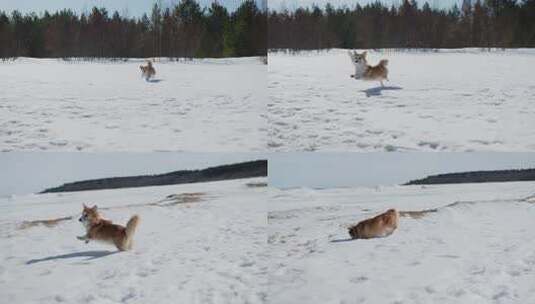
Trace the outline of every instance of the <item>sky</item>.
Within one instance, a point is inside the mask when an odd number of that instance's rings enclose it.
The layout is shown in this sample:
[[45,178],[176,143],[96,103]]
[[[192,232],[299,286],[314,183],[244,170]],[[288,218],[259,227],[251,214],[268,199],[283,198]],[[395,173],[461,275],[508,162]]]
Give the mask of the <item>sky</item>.
[[[161,3],[163,7],[169,6],[173,4],[179,3],[180,0],[0,0],[0,10],[10,13],[14,10],[18,10],[24,13],[32,12],[41,13],[47,10],[51,12],[67,8],[71,9],[78,13],[85,12],[89,12],[91,8],[95,6],[106,8],[109,12],[118,11],[122,16],[139,17],[146,13],[149,15],[154,3]],[[221,4],[233,12],[242,2],[242,0],[217,0]],[[214,0],[196,0],[203,6],[209,6]],[[266,0],[255,0],[259,5]]]
[[[315,4],[320,7],[324,7],[327,3],[331,3],[333,6],[338,7],[343,6],[354,7],[358,3],[362,5],[375,2],[377,0],[268,0],[268,4],[269,10],[280,10],[287,9],[291,11],[299,7],[309,7]],[[460,6],[463,0],[427,0],[427,1],[431,6],[433,8],[450,8],[456,3]],[[380,2],[389,6],[393,4],[397,6],[403,1],[401,0],[380,0]],[[426,0],[417,0],[418,5],[421,7],[426,1]]]
[[51,153],[33,152],[6,152],[0,154],[0,197],[40,192],[46,188],[57,186],[69,182],[98,178],[136,175],[165,173],[178,170],[191,169],[203,169],[208,167],[260,159],[265,159],[265,155],[257,153],[185,153],[160,152],[150,153],[126,153],[122,152],[112,153],[56,152]]
[[320,152],[304,153],[278,153],[270,156],[268,164],[269,185],[279,188],[293,188],[297,187],[320,188],[343,187],[367,187],[397,185],[413,180],[436,174],[468,171],[485,170],[535,168],[535,153],[512,153],[482,152],[461,153],[457,152],[443,153],[439,152],[425,153],[421,152],[403,153],[324,153]]

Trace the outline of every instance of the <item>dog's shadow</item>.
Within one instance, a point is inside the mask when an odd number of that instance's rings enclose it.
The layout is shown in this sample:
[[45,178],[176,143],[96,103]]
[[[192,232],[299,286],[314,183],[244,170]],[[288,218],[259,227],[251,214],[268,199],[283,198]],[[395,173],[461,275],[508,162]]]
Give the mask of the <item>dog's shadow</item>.
[[356,241],[356,239],[348,238],[344,239],[335,239],[330,241],[330,243],[340,243],[347,242]]
[[150,79],[148,80],[147,81],[147,82],[154,83],[158,83],[163,81],[163,79]]
[[404,88],[397,86],[380,86],[372,88],[360,91],[366,93],[366,97],[376,96],[380,96],[382,93],[382,91],[395,90],[401,90]]
[[69,259],[71,258],[88,257],[84,260],[93,260],[98,258],[102,258],[119,252],[121,251],[115,251],[102,250],[98,251],[90,251],[76,252],[67,254],[51,256],[37,259],[33,259],[26,262],[27,265],[54,260]]

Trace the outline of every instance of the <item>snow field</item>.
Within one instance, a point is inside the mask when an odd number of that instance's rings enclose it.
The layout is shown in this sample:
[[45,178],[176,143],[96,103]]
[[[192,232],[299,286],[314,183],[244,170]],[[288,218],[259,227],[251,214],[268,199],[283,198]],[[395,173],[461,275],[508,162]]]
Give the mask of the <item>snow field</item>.
[[[265,187],[250,187],[248,183],[264,182],[261,178],[231,181],[185,185],[79,192],[56,194],[18,196],[0,201],[0,239],[2,250],[0,254],[0,298],[12,303],[179,303],[262,303],[265,295],[267,261],[263,256],[266,244]],[[124,225],[133,214],[138,214],[141,219],[134,238],[134,249],[127,252],[117,252],[113,246],[96,242],[84,243],[75,238],[85,232],[78,220],[83,203],[98,203],[104,216],[116,223]],[[27,225],[28,221],[59,218],[73,216],[71,220],[61,221],[50,227],[43,225]]]
[[535,97],[535,85],[532,80],[532,68],[535,64],[535,53],[531,50],[482,51],[473,49],[441,50],[434,52],[410,52],[406,50],[381,52],[368,51],[368,64],[375,65],[382,59],[388,59],[389,80],[383,89],[378,82],[357,80],[349,77],[355,72],[346,50],[336,49],[328,52],[304,52],[294,55],[283,53],[270,53],[268,79],[268,148],[273,151],[516,151],[531,151],[535,149],[535,133],[531,132],[535,125],[535,111],[531,104]]
[[148,82],[141,78],[140,65],[145,63],[141,60],[131,60],[127,62],[69,62],[52,59],[21,58],[13,62],[0,64],[0,75],[3,79],[0,86],[0,151],[129,151],[261,151],[265,145],[266,66],[257,58],[238,58],[171,62],[163,60],[155,62],[156,77]]
[[[534,200],[525,201],[526,197],[533,196],[535,183],[520,183],[393,187],[316,190],[299,189],[274,192],[270,203],[275,206],[269,214],[268,225],[268,242],[270,253],[269,282],[269,303],[295,303],[295,298],[304,303],[532,303],[535,299],[535,288],[532,283],[535,278],[535,256],[531,243],[535,212]],[[346,227],[393,207],[406,211],[415,211],[439,207],[437,212],[428,214],[421,218],[402,217],[399,228],[389,237],[369,240],[350,240]]]

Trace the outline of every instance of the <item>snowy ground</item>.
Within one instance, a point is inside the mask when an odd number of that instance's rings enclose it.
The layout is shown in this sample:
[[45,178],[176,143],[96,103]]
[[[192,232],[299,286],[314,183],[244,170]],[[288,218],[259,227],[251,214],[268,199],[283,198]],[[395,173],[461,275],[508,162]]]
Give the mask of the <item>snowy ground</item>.
[[50,59],[21,58],[14,62],[0,63],[0,151],[39,151],[44,150],[78,151],[260,151],[265,147],[266,125],[265,115],[266,95],[266,66],[257,58],[242,58],[180,62],[156,62],[157,75],[151,83],[141,79],[139,67],[144,61],[134,60],[124,63],[94,63],[80,62],[72,63]]
[[535,85],[533,81],[532,69],[535,64],[535,50],[515,50],[486,52],[470,49],[435,52],[399,52],[389,51],[385,53],[369,52],[367,61],[374,66],[383,57],[389,60],[390,82],[385,82],[386,88],[381,88],[379,82],[367,82],[349,78],[355,72],[346,50],[337,49],[327,52],[305,52],[295,55],[269,53],[268,92],[268,146],[273,151],[412,151],[531,151],[535,150],[535,109],[532,103],[535,98]]
[[[268,222],[269,274],[268,302],[274,303],[314,303],[535,303],[535,253],[533,249],[533,231],[535,227],[535,183],[530,182],[451,185],[334,189],[322,190],[299,189],[272,192]],[[420,218],[402,217],[398,230],[388,238],[367,240],[349,240],[346,227],[392,207],[407,211],[414,211],[438,207],[438,211]]]
[[[197,184],[54,194],[17,196],[0,201],[0,302],[7,303],[263,303],[267,283],[265,250],[266,242],[266,211],[265,206],[266,188],[258,186],[266,179],[247,179],[242,180]],[[77,220],[80,214],[82,203],[97,203],[106,217],[124,225],[131,215],[138,214],[142,217],[135,236],[134,250],[117,253],[112,246],[96,243],[83,244],[75,236],[83,234],[83,228]],[[34,225],[29,221],[70,217],[74,219],[59,222],[54,225]]]

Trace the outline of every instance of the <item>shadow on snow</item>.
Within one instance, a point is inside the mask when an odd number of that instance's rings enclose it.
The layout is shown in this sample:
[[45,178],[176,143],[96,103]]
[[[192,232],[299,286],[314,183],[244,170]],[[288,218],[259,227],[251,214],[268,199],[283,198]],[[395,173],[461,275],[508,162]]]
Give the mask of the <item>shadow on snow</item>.
[[338,243],[347,242],[354,241],[357,239],[347,238],[345,239],[336,239],[329,241],[332,243]]
[[27,265],[54,260],[68,259],[73,258],[84,257],[88,258],[84,260],[91,260],[104,257],[110,255],[120,252],[121,251],[115,251],[102,250],[98,251],[90,251],[76,252],[67,254],[51,256],[46,257],[37,259],[33,259],[26,262]]
[[395,90],[401,90],[404,88],[397,86],[380,86],[372,88],[360,91],[366,93],[366,97],[376,96],[380,96],[382,93],[382,91]]

